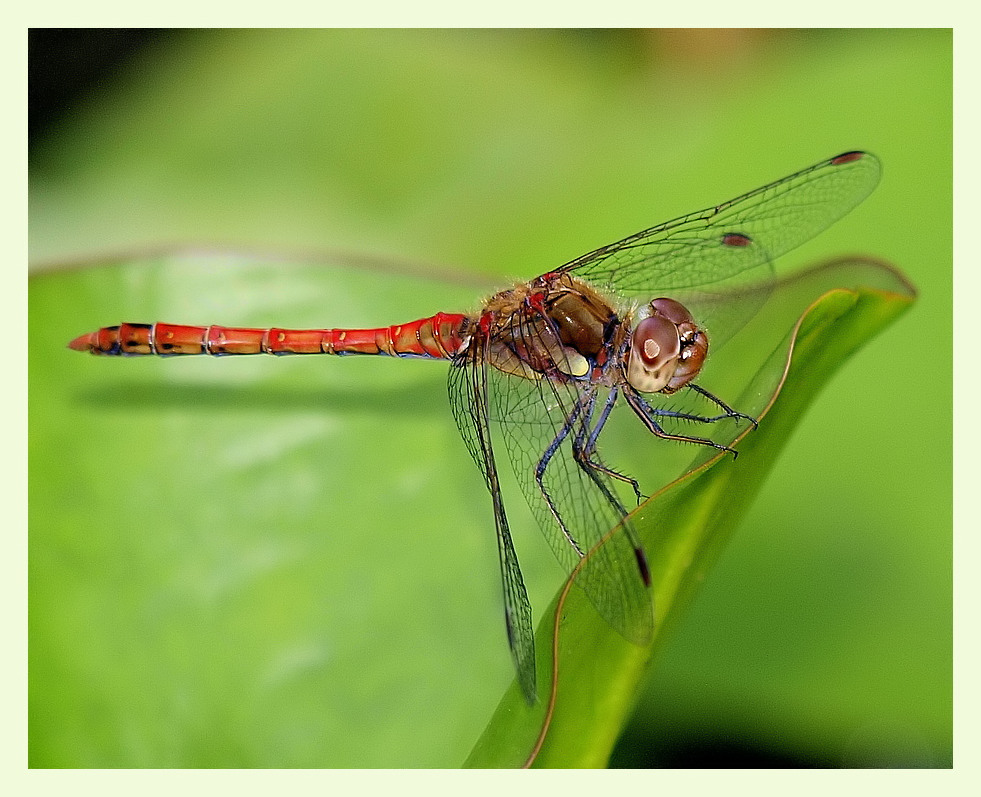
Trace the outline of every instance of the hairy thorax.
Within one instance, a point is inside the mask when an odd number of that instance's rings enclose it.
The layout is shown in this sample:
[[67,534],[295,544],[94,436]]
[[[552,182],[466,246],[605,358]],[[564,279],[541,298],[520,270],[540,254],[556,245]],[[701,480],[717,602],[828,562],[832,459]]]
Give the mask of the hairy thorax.
[[609,371],[611,354],[622,349],[623,326],[609,301],[583,282],[565,273],[551,273],[498,293],[486,302],[481,314],[479,326],[488,339],[488,363],[501,371],[533,379],[546,377],[563,381],[571,379],[607,382],[614,377]]
[[619,317],[610,301],[584,282],[564,272],[551,272],[526,283],[518,284],[491,297],[483,308],[478,322],[479,336],[486,341],[488,364],[501,371],[530,379],[577,380],[612,386],[626,382],[641,393],[674,393],[697,376],[707,355],[708,339],[685,307],[675,300],[660,297]]

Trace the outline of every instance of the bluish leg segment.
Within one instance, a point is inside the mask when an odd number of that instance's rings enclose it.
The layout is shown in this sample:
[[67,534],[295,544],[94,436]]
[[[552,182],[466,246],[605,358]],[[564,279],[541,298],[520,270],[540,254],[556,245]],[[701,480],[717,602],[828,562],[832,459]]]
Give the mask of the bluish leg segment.
[[[580,435],[573,447],[575,458],[593,469],[630,485],[639,504],[645,497],[641,492],[637,480],[619,473],[592,458],[598,437],[605,425],[618,398],[618,390],[615,386],[610,391],[600,415],[592,431],[583,444],[582,435]],[[592,412],[591,406],[590,415],[585,421],[584,430],[588,427]]]
[[[628,388],[624,392],[627,403],[652,434],[662,438],[710,446],[717,449],[731,453],[736,457],[737,453],[734,449],[706,438],[669,433],[664,430],[655,419],[659,416],[666,416],[706,422],[712,422],[709,419],[666,411],[657,411],[650,407],[640,396],[636,391]],[[731,416],[720,416],[720,419]]]
[[751,416],[735,411],[720,399],[713,394],[693,383],[689,383],[687,387],[692,390],[701,395],[725,411],[725,415],[709,419],[711,421],[720,420],[726,417],[736,419],[749,420],[753,425],[755,429],[758,425],[757,420]]
[[543,481],[546,468],[564,440],[568,435],[582,410],[582,400],[576,402],[575,408],[567,417],[561,428],[547,448],[535,468],[535,480],[552,514],[567,540],[573,547],[579,556],[583,557],[585,553],[576,540],[572,537],[545,486]]

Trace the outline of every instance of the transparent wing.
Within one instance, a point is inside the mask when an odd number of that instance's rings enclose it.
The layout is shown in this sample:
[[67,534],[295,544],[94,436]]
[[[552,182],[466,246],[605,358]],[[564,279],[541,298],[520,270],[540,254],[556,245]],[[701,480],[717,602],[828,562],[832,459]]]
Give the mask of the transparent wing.
[[448,391],[452,412],[468,450],[483,475],[492,500],[497,536],[508,641],[519,682],[529,704],[536,700],[536,663],[532,611],[515,552],[502,499],[490,433],[487,408],[487,362],[480,354],[480,345],[475,338],[474,344],[449,368]]
[[662,293],[673,289],[705,286],[744,275],[812,238],[845,215],[869,195],[879,181],[880,162],[870,153],[850,152],[829,159],[725,203],[683,216],[643,231],[579,257],[557,270],[569,271],[601,288],[629,295]]
[[[597,451],[590,452],[591,465],[576,457],[576,447],[585,448],[609,396],[609,390],[586,382],[560,382],[553,379],[527,379],[489,368],[487,372],[488,402],[492,420],[500,424],[506,449],[520,486],[543,533],[561,564],[571,573],[586,553],[588,558],[576,575],[576,581],[602,616],[627,639],[641,644],[650,638],[653,626],[652,597],[646,581],[646,562],[639,539],[629,520],[614,479],[604,470]],[[533,327],[523,327],[515,321],[514,330],[529,336]],[[528,348],[535,348],[534,342],[526,340]],[[635,500],[632,491],[624,501]]]

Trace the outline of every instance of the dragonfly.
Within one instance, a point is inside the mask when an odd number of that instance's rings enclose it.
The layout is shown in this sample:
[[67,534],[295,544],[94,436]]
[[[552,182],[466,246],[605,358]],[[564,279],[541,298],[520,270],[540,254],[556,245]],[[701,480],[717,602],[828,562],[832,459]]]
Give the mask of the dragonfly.
[[[682,430],[755,422],[697,383],[709,352],[709,330],[717,345],[746,321],[753,308],[727,314],[725,297],[748,285],[765,285],[772,280],[774,259],[817,235],[868,197],[880,178],[880,162],[870,153],[850,150],[726,202],[659,224],[597,249],[526,282],[518,282],[488,298],[476,313],[439,313],[404,324],[364,329],[295,329],[129,323],[101,328],[70,341],[70,349],[115,356],[359,354],[449,360],[448,393],[453,418],[489,492],[496,530],[507,638],[520,687],[529,704],[537,700],[536,659],[532,609],[521,572],[502,495],[497,459],[502,447],[530,508],[555,555],[606,621],[627,640],[642,645],[653,636],[654,614],[650,566],[628,505],[644,500],[638,481],[605,461],[599,442],[615,408],[656,438],[736,452],[723,443]],[[685,393],[699,402],[698,408],[680,408],[668,399]]]

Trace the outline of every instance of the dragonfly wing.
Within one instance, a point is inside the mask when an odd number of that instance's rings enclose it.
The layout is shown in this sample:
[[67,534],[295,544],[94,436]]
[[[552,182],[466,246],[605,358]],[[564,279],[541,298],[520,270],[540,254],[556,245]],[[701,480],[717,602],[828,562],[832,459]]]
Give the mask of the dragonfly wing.
[[717,206],[683,216],[635,234],[577,258],[560,268],[605,289],[628,295],[652,295],[673,289],[705,286],[743,276],[743,282],[756,269],[814,237],[850,211],[869,195],[880,179],[880,162],[870,153],[852,152],[834,157]]
[[[602,616],[626,638],[641,644],[650,638],[653,626],[652,597],[646,581],[646,563],[641,545],[611,476],[576,457],[574,443],[587,441],[609,389],[581,382],[561,382],[550,378],[528,379],[489,368],[488,373],[488,402],[492,420],[500,424],[506,449],[518,481],[528,503],[555,555],[569,572],[574,571],[585,554],[589,556],[576,573],[575,580]],[[597,451],[589,457],[594,464],[601,465]],[[536,348],[531,341],[525,342],[529,348]]]
[[476,357],[478,345],[477,340],[449,369],[448,390],[452,412],[468,450],[483,475],[492,499],[497,535],[508,640],[519,683],[529,703],[536,701],[536,662],[532,611],[511,536],[501,494],[487,414],[487,368],[485,359]]

